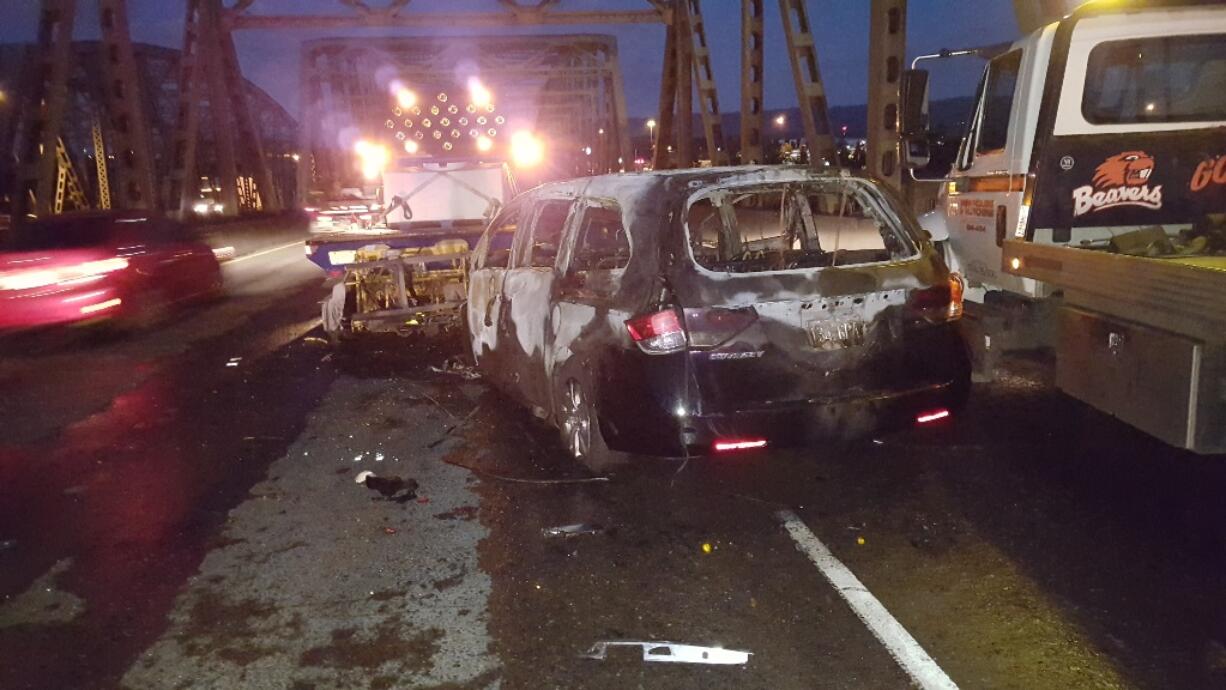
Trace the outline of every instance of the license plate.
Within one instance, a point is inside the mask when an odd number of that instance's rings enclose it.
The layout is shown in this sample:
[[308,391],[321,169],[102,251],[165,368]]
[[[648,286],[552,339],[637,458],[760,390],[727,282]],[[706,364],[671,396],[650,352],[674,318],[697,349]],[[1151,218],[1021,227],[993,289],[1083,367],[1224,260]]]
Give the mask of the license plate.
[[330,263],[335,266],[346,265],[354,262],[356,257],[356,250],[339,250],[337,251],[330,251],[328,255]]
[[820,350],[836,350],[863,345],[867,339],[867,325],[865,321],[856,320],[827,319],[809,322],[806,328],[810,345],[814,348]]

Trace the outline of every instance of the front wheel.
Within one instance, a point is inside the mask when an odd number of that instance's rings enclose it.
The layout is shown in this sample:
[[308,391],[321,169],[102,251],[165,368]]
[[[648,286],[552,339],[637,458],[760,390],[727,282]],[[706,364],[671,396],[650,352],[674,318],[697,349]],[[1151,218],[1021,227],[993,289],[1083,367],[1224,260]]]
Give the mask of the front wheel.
[[625,464],[625,457],[620,453],[610,450],[605,443],[601,432],[598,418],[590,396],[581,383],[575,379],[568,379],[563,387],[560,409],[559,427],[562,442],[569,455],[595,474],[604,474],[620,466]]

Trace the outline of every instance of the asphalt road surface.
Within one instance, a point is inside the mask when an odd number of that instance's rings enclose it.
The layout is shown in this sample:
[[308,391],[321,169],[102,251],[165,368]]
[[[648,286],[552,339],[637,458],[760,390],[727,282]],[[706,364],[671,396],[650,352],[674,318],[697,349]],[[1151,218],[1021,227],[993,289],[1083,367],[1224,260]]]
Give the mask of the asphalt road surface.
[[[1179,453],[1055,393],[1042,356],[1008,357],[996,382],[976,386],[969,411],[950,422],[849,444],[690,461],[646,460],[604,482],[565,462],[554,434],[485,384],[429,370],[458,349],[456,343],[373,338],[333,351],[315,337],[321,277],[294,246],[228,265],[229,299],[184,314],[155,332],[116,341],[83,334],[5,342],[0,366],[0,688],[940,688],[1226,688],[1226,464]],[[604,661],[579,657],[601,640],[666,641],[751,651],[747,664],[726,666],[646,662],[638,649],[613,648]],[[388,498],[353,481],[362,470],[417,483]],[[542,530],[577,523],[591,532],[549,537]]]

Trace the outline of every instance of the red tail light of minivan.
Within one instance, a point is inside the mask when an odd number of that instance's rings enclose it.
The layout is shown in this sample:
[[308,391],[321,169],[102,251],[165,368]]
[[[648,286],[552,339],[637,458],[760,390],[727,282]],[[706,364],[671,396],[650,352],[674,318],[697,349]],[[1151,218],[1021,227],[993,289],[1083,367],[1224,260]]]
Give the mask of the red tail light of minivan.
[[751,307],[738,309],[717,308],[695,309],[684,309],[685,326],[688,332],[690,344],[696,348],[714,348],[726,342],[752,325],[757,321],[757,312]]
[[914,291],[910,296],[908,302],[908,309],[915,316],[931,323],[938,323],[955,320],[961,317],[963,312],[963,297],[964,287],[961,278],[956,274],[951,274],[947,284]]
[[632,339],[644,353],[655,355],[674,353],[685,349],[688,345],[686,334],[676,310],[671,308],[649,314],[637,316],[626,321],[625,324]]

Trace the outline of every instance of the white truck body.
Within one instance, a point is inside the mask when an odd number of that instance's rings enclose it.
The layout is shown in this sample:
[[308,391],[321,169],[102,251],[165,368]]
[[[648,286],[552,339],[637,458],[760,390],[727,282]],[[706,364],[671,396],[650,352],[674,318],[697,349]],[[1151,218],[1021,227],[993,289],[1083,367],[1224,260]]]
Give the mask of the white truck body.
[[[948,262],[968,281],[967,299],[981,301],[993,293],[1036,300],[1058,295],[1057,384],[1068,393],[1177,446],[1203,452],[1226,453],[1226,258],[1218,249],[1183,258],[1170,249],[1213,224],[1226,221],[1226,5],[1205,2],[1095,3],[1021,39],[988,62],[970,123],[952,172],[942,184],[936,209],[921,220],[937,240],[946,240]],[[1124,240],[1142,230],[1155,233],[1168,249],[1151,251],[1149,257],[1118,249]]]

